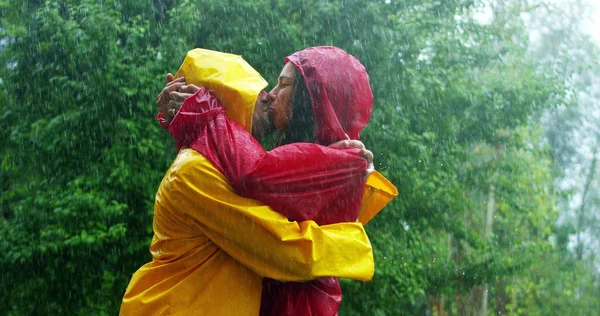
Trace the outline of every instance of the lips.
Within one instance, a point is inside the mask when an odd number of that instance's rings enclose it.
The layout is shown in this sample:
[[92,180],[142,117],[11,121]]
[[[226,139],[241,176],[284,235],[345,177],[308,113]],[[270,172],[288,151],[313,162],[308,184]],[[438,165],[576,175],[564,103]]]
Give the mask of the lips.
[[262,112],[266,112],[270,110],[269,109],[271,104],[266,98],[263,98],[258,104],[258,106]]

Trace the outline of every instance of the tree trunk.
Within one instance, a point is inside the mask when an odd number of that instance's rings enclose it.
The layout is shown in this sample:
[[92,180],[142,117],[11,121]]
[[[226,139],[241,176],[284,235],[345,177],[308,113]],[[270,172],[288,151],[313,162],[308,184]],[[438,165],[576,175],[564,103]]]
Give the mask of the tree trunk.
[[[490,185],[488,197],[487,209],[486,216],[485,235],[486,239],[491,238],[492,234],[493,221],[495,204],[495,189],[494,185]],[[488,283],[484,283],[481,294],[481,307],[479,311],[479,315],[483,316],[487,314],[488,306],[489,288]]]
[[582,232],[585,231],[583,227],[585,219],[585,207],[586,197],[590,189],[591,183],[594,178],[597,160],[597,156],[598,146],[600,146],[600,133],[597,137],[596,144],[594,147],[590,169],[590,171],[587,176],[586,181],[584,185],[584,190],[582,194],[580,206],[577,216],[577,240],[576,255],[579,260],[581,260],[583,256],[583,243],[581,239]]

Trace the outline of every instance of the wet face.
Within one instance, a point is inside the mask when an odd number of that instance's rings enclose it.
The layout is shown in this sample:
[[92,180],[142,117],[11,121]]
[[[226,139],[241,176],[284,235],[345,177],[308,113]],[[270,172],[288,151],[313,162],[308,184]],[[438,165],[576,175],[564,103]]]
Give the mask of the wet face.
[[265,135],[272,132],[272,125],[269,121],[269,100],[266,91],[261,91],[256,101],[254,110],[253,114],[252,127],[252,134],[258,141]]
[[287,63],[282,70],[278,79],[278,84],[268,94],[268,98],[270,102],[269,111],[268,110],[270,120],[276,130],[280,131],[288,129],[292,111],[292,97],[295,81],[295,68],[291,63]]

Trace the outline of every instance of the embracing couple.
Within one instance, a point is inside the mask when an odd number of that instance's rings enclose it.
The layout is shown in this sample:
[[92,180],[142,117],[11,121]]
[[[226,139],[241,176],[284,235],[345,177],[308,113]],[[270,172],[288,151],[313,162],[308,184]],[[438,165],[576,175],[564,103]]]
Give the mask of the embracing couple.
[[[166,86],[158,97],[158,120],[174,138],[179,153],[160,184],[156,197],[153,223],[154,235],[150,249],[153,260],[134,273],[123,299],[121,315],[336,315],[341,301],[341,291],[337,277],[369,281],[374,273],[373,251],[363,226],[398,193],[393,185],[373,169],[373,156],[359,141],[360,132],[370,119],[373,98],[366,70],[357,59],[337,47],[312,47],[288,56],[276,86],[268,93],[263,91],[267,84],[257,72],[238,56],[199,49],[190,51],[176,76],[168,75]],[[279,132],[275,149],[266,152],[256,140],[271,131]]]

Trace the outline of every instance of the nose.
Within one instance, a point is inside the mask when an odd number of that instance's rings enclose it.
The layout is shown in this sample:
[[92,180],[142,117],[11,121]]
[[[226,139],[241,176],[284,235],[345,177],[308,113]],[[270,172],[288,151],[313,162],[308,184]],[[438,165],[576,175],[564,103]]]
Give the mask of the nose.
[[277,96],[277,87],[274,87],[272,90],[267,93],[267,98],[270,102],[274,102]]
[[268,96],[267,92],[263,90],[263,91],[260,92],[258,98],[258,102],[263,103],[265,103],[267,100]]

